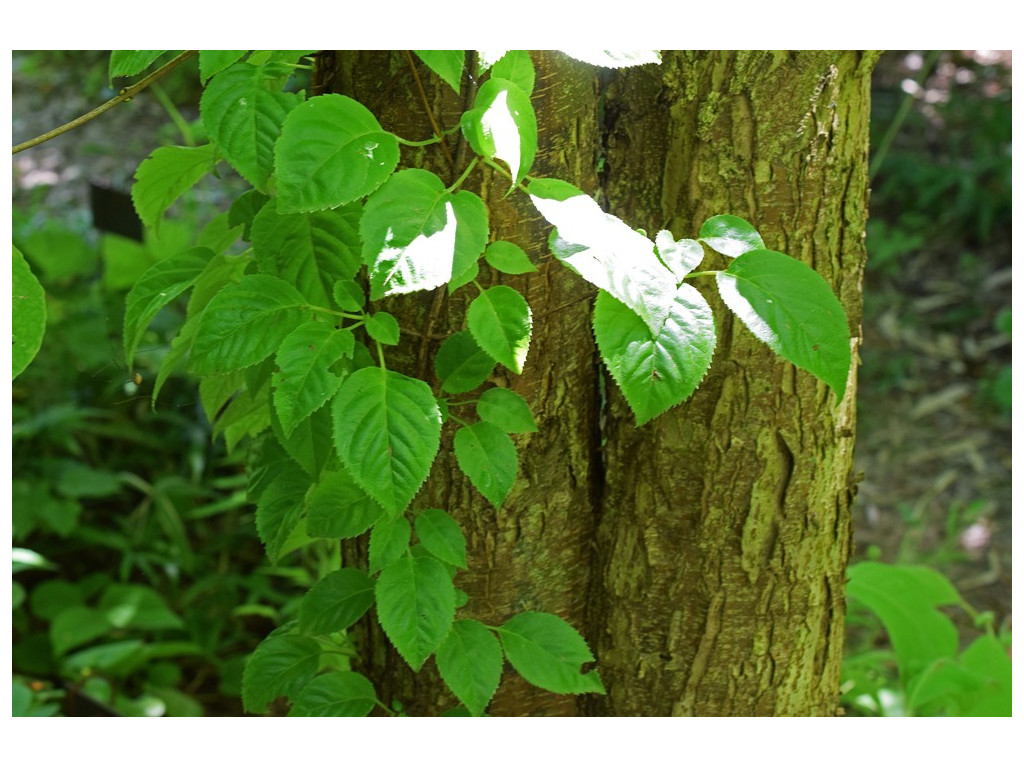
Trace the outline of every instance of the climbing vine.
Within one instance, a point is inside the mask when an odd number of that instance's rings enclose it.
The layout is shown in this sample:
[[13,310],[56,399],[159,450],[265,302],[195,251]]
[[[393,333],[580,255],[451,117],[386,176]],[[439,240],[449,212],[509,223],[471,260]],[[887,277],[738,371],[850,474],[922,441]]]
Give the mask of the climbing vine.
[[[505,177],[509,195],[524,195],[552,227],[548,246],[554,258],[598,289],[592,326],[600,354],[640,426],[691,396],[708,372],[717,342],[712,309],[696,285],[713,283],[727,307],[777,354],[826,382],[842,400],[851,362],[846,314],[824,279],[803,263],[768,248],[753,225],[732,215],[714,216],[689,240],[661,230],[653,239],[604,211],[593,198],[567,181],[530,175],[540,140],[531,98],[535,76],[529,54],[513,50],[467,58],[462,51],[417,51],[420,60],[457,92],[467,71],[480,86],[458,127],[473,153],[450,187],[428,169],[401,166],[403,148],[440,143],[442,135],[418,143],[388,132],[366,106],[342,94],[308,95],[288,89],[295,67],[308,66],[310,51],[199,51],[200,114],[209,144],[156,149],[138,168],[131,196],[143,222],[154,229],[180,196],[224,162],[252,185],[194,246],[151,267],[128,293],[124,321],[125,354],[129,367],[148,326],[168,303],[187,298],[187,313],[153,386],[153,403],[171,372],[184,368],[199,377],[201,406],[230,449],[248,442],[248,498],[256,507],[256,527],[271,562],[321,538],[332,542],[368,534],[368,563],[344,565],[326,574],[304,595],[296,619],[272,632],[252,654],[244,671],[242,694],[247,711],[259,713],[286,696],[294,716],[363,715],[392,706],[379,700],[372,681],[348,668],[345,632],[373,608],[384,634],[414,672],[433,656],[441,677],[469,715],[483,715],[498,686],[506,660],[530,684],[563,694],[604,693],[589,647],[576,629],[554,614],[524,611],[493,627],[473,618],[473,605],[453,580],[467,565],[466,539],[450,512],[412,504],[433,466],[445,420],[454,423],[454,459],[481,496],[499,512],[518,475],[517,447],[510,435],[538,429],[527,402],[511,389],[486,384],[498,365],[517,375],[528,365],[533,317],[527,298],[510,286],[480,282],[480,259],[499,272],[520,275],[537,269],[519,243],[491,239],[486,203],[462,185],[483,165]],[[442,288],[474,292],[461,329],[443,340],[433,361],[433,378],[424,381],[388,367],[389,348],[403,344],[403,329],[378,303],[387,297]],[[163,51],[117,51],[111,56],[111,76],[139,76],[159,61]],[[657,61],[655,52],[607,54],[592,63],[618,67]],[[725,267],[698,271],[705,260]]]

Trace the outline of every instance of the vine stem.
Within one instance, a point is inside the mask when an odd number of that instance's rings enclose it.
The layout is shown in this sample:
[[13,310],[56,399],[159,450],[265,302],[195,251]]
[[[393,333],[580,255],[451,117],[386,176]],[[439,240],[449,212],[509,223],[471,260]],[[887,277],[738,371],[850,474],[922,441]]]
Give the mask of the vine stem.
[[[407,50],[404,52],[411,70],[426,113],[436,136],[440,137],[444,135],[434,116],[417,70],[416,65],[411,52]],[[440,146],[449,164],[449,166],[454,172],[455,162],[446,144],[441,142]]]
[[197,52],[191,49],[182,53],[139,82],[123,89],[118,95],[87,113],[61,126],[13,147],[12,154],[18,153],[61,135],[92,120],[120,103],[128,101],[155,81],[175,68]]

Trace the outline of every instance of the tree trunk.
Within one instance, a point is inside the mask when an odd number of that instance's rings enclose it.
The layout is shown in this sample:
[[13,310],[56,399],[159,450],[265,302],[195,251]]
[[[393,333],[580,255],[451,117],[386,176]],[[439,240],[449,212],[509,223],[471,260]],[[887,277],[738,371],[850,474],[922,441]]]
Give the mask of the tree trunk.
[[[553,259],[546,248],[548,227],[522,195],[506,196],[507,180],[476,170],[463,187],[480,193],[490,211],[491,239],[511,239],[530,253],[540,272],[518,277],[500,276],[481,263],[481,284],[508,283],[525,295],[534,315],[533,339],[523,375],[501,380],[529,402],[540,431],[517,437],[520,477],[497,513],[458,470],[451,447],[453,425],[445,425],[440,455],[412,508],[442,507],[458,519],[468,540],[470,569],[455,582],[470,598],[459,614],[497,625],[524,609],[556,613],[582,631],[594,649],[608,696],[561,697],[528,685],[508,668],[489,712],[495,715],[678,715],[833,714],[837,705],[844,616],[843,585],[850,538],[849,505],[855,398],[853,375],[842,405],[819,381],[781,361],[729,315],[711,290],[702,291],[715,308],[719,342],[711,372],[691,400],[638,430],[614,383],[603,387],[590,324],[593,289]],[[563,55],[533,53],[538,78],[533,96],[541,147],[531,174],[562,178],[593,194],[631,226],[692,238],[705,218],[723,212],[745,217],[759,229],[768,246],[810,263],[837,291],[858,336],[866,198],[868,84],[873,58],[853,53],[749,53],[665,54],[663,65],[601,74]],[[349,94],[371,109],[385,128],[407,139],[426,139],[436,128],[449,129],[472,104],[473,84],[465,78],[460,96],[405,53],[338,53],[334,72],[321,72],[318,88]],[[445,288],[386,302],[413,346],[388,358],[389,367],[432,381],[434,356],[443,337],[461,328],[475,289],[468,285],[449,295]],[[430,662],[415,675],[369,621],[360,625],[361,669],[376,683],[382,701],[400,700],[411,715],[434,715],[456,704]],[[455,134],[441,147],[403,148],[403,164],[431,169],[449,184],[458,177],[471,153]],[[347,558],[364,555],[350,544]]]
[[[711,281],[696,281],[715,310],[718,342],[711,371],[692,399],[638,430],[619,392],[609,383],[604,489],[588,635],[596,649],[608,696],[591,698],[589,712],[608,715],[833,715],[837,710],[843,642],[845,572],[850,546],[850,507],[856,392],[853,370],[843,403],[821,382],[777,357],[724,308]],[[612,212],[633,226],[693,238],[706,218],[723,212],[740,216],[755,224],[768,247],[807,262],[831,284],[849,315],[852,336],[859,337],[867,194],[867,152],[870,72],[876,57],[852,52],[713,52],[665,54],[662,66],[625,71],[613,79],[606,95],[607,142],[605,194]],[[705,261],[705,268],[723,268],[725,257]]]
[[[479,193],[489,208],[491,240],[507,239],[521,246],[538,266],[538,272],[514,277],[493,272],[482,260],[479,281],[485,287],[503,282],[522,292],[533,312],[532,340],[523,375],[516,376],[497,366],[492,380],[523,395],[535,416],[539,431],[514,437],[519,454],[519,476],[510,494],[498,512],[476,491],[457,466],[452,449],[453,423],[445,424],[440,453],[412,509],[442,508],[458,519],[469,545],[469,569],[455,581],[471,598],[459,615],[497,626],[521,611],[534,610],[557,614],[581,631],[584,626],[595,520],[599,402],[595,349],[590,327],[592,288],[556,262],[547,249],[547,225],[523,194],[507,195],[509,180],[486,170],[472,173],[463,188]],[[461,97],[416,59],[400,53],[339,53],[333,87],[370,107],[385,128],[408,140],[428,138],[433,130],[427,108],[442,131],[457,125],[462,112],[472,107],[473,85],[464,77]],[[541,143],[532,173],[571,180],[583,189],[595,189],[598,151],[597,81],[594,69],[554,54],[540,53],[533,56],[537,75],[533,98],[540,135],[559,139]],[[465,327],[464,317],[477,289],[466,285],[448,296],[447,287],[386,302],[386,308],[398,318],[404,336],[420,339],[406,358],[388,359],[388,366],[432,382],[434,356],[443,338]],[[383,700],[400,699],[414,715],[436,714],[457,704],[437,674],[432,659],[416,676],[377,631],[366,625],[362,659]],[[490,707],[490,714],[577,715],[581,699],[544,692],[508,671]],[[444,148],[403,149],[403,163],[432,170],[449,184],[457,178],[472,155],[457,135],[448,138]],[[452,401],[476,399],[469,393]]]

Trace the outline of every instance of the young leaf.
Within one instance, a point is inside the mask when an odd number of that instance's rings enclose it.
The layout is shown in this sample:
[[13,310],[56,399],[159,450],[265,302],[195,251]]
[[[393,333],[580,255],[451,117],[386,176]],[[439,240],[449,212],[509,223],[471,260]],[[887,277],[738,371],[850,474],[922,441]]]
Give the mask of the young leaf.
[[419,169],[409,169],[397,172],[368,199],[360,225],[360,233],[363,244],[362,259],[369,267],[371,301],[385,296],[435,288],[450,280],[452,273],[458,224],[451,196],[446,192],[443,182],[433,173]]
[[307,592],[299,607],[299,630],[306,635],[325,635],[345,630],[359,620],[374,602],[375,581],[363,571],[353,568],[343,568],[327,574]]
[[406,508],[425,479],[439,447],[441,419],[437,404],[427,384],[396,372],[373,368],[364,368],[350,375],[343,383],[334,400],[333,408],[336,446],[339,456],[358,484],[390,513],[397,514]]
[[465,50],[416,50],[416,54],[427,66],[444,80],[457,93],[459,92],[463,73],[465,57]]
[[730,215],[720,215],[709,218],[702,224],[699,234],[700,239],[714,250],[727,256],[734,258],[750,250],[762,250],[766,247],[761,237],[755,228],[750,223],[739,217]]
[[658,334],[671,309],[677,281],[674,275],[655,255],[653,243],[617,218],[604,212],[593,199],[582,194],[561,199],[538,196],[536,183],[530,185],[531,200],[541,213],[558,231],[552,246],[554,254],[589,282],[607,292],[641,316],[653,334]]
[[595,336],[603,359],[634,413],[638,427],[689,397],[701,382],[710,366],[716,342],[715,328],[711,309],[701,294],[692,285],[684,284],[678,287],[670,313],[658,334],[654,335],[638,315],[606,292],[600,292],[595,303],[594,322]]
[[580,666],[595,660],[585,641],[573,627],[555,615],[536,612],[526,612],[514,616],[498,630],[506,656],[514,668],[531,684],[560,694],[606,693],[596,670],[581,673]]
[[481,421],[461,428],[455,433],[454,448],[458,465],[477,489],[496,509],[500,507],[514,484],[518,468],[517,450],[511,438],[498,427],[490,423]]
[[484,254],[485,259],[492,267],[508,274],[522,274],[538,271],[523,250],[513,243],[506,241],[495,241],[488,246]]
[[209,249],[200,247],[187,250],[175,256],[159,261],[147,271],[131,289],[126,298],[123,334],[126,365],[132,367],[135,352],[148,326],[162,309],[191,286],[206,267],[214,255]]
[[148,68],[167,51],[133,51],[121,50],[119,51],[111,51],[108,76],[111,81],[117,77],[129,77],[140,73]]
[[839,401],[844,396],[851,360],[849,324],[844,309],[826,281],[806,264],[784,254],[766,250],[752,250],[737,256],[727,269],[716,274],[719,292],[724,302],[743,322],[753,334],[786,360],[820,378],[834,390]]
[[275,63],[257,66],[247,62],[241,62],[233,65],[212,77],[206,87],[200,100],[200,112],[207,131],[230,164],[259,191],[268,192],[267,183],[274,170],[274,149],[286,117],[304,100],[301,94],[271,91],[268,82],[288,74],[289,68],[285,65]]
[[384,509],[356,484],[350,473],[343,467],[328,473],[309,493],[307,508],[307,532],[311,537],[334,539],[352,538],[363,533],[380,520],[384,513]]
[[213,51],[205,51],[201,50],[198,55],[200,76],[201,81],[205,83],[214,75],[222,71],[240,60],[248,51],[241,50]]
[[451,577],[442,563],[432,557],[415,557],[407,555],[386,565],[378,578],[376,588],[377,611],[381,627],[404,660],[417,672],[447,636],[453,624],[455,595]]
[[301,521],[304,510],[304,498],[309,486],[309,480],[305,473],[293,462],[270,482],[260,497],[256,512],[256,525],[258,534],[266,549],[268,559],[275,564],[286,552],[285,545]]
[[459,525],[448,513],[438,509],[428,509],[419,513],[415,519],[415,530],[420,542],[435,558],[463,569],[467,569],[466,552],[466,541]]
[[360,312],[366,303],[366,296],[361,286],[353,278],[342,278],[336,281],[332,289],[332,296],[335,302],[343,311],[356,312]]
[[436,652],[436,663],[442,678],[451,690],[474,716],[481,716],[496,691],[501,678],[504,656],[501,645],[491,630],[478,621],[469,619],[456,621],[450,633]]
[[908,681],[936,659],[955,657],[958,649],[958,633],[950,618],[937,609],[942,606],[959,604],[963,600],[953,585],[936,570],[922,566],[897,566],[874,562],[862,562],[848,568],[847,596],[852,600],[862,603],[881,619],[896,655],[902,680]]
[[364,717],[376,706],[376,693],[372,683],[364,676],[353,671],[337,670],[317,676],[306,685],[292,698],[293,704],[288,714],[289,717]]
[[535,81],[535,72],[529,52],[522,50],[510,50],[493,64],[490,77],[504,79],[513,82],[527,95],[532,94]]
[[217,160],[216,149],[212,144],[196,147],[166,146],[155,150],[141,162],[135,174],[135,181],[131,190],[132,201],[139,216],[146,225],[156,228],[165,211],[187,190],[196,184],[201,178],[214,169]]
[[400,328],[397,319],[388,312],[376,312],[367,318],[365,325],[367,333],[370,337],[384,345],[397,345],[400,338]]
[[211,299],[203,312],[192,347],[191,362],[194,371],[201,375],[224,373],[254,365],[274,353],[284,340],[306,317],[307,300],[291,285],[278,278],[266,275],[249,275],[241,279],[238,283],[225,287]]
[[441,383],[442,390],[454,394],[464,393],[474,389],[484,382],[491,373],[495,364],[494,358],[480,348],[469,331],[461,331],[450,336],[441,344],[434,361],[435,372]]
[[677,284],[681,283],[685,276],[698,266],[704,257],[704,250],[698,241],[690,239],[682,239],[677,242],[668,230],[662,230],[657,233],[655,241],[658,257],[675,276]]
[[479,89],[472,109],[463,114],[461,125],[464,135],[474,151],[486,158],[498,158],[508,165],[514,178],[512,186],[520,182],[529,171],[537,151],[537,123],[529,95],[514,82],[492,76]]
[[332,208],[352,202],[373,192],[392,174],[399,159],[398,141],[394,135],[385,131],[370,111],[353,99],[337,94],[325,94],[311,99],[292,110],[285,120],[275,150],[279,198],[278,209],[280,213],[295,213]]
[[12,276],[12,338],[12,379],[17,377],[32,361],[40,348],[46,327],[46,303],[43,288],[34,275],[24,256],[16,246],[12,246],[13,259]]
[[289,635],[271,635],[262,641],[247,661],[243,674],[242,685],[243,704],[246,710],[253,713],[264,713],[271,702],[281,696],[295,697],[314,676],[319,668],[320,645],[311,639]]
[[296,287],[310,302],[319,306],[328,306],[336,280],[355,277],[361,266],[358,225],[362,211],[360,204],[351,204],[336,209],[298,214],[279,214],[272,205],[265,205],[253,220],[251,232],[253,250],[261,272],[279,277]]
[[297,425],[323,406],[341,386],[342,378],[331,369],[340,358],[350,358],[354,350],[354,335],[346,329],[338,329],[326,322],[310,321],[299,326],[282,341],[276,353],[277,372],[272,374],[273,404],[285,436],[289,436]]
[[371,533],[369,544],[369,567],[371,573],[375,573],[406,554],[410,547],[410,539],[412,531],[411,525],[405,517],[400,516],[381,520],[375,524]]
[[477,404],[477,412],[480,419],[493,424],[508,433],[520,433],[537,431],[537,427],[529,407],[525,400],[517,392],[501,387],[494,387],[483,392]]
[[527,356],[532,328],[532,315],[529,305],[519,292],[509,286],[499,285],[485,290],[472,302],[467,313],[467,320],[470,332],[478,345],[494,359],[516,373],[521,373]]

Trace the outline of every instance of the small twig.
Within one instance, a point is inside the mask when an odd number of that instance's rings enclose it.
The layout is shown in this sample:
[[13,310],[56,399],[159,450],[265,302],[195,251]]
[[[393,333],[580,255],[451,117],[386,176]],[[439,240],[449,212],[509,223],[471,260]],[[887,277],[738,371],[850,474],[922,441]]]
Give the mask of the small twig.
[[90,121],[122,102],[130,100],[156,80],[166,74],[193,55],[197,51],[185,51],[163,66],[139,82],[123,89],[119,94],[100,106],[72,121],[23,143],[17,145],[12,148],[12,155],[61,135]]
[[[411,51],[404,51],[427,115],[436,136],[441,137],[443,133],[434,116],[417,70]],[[441,142],[440,146],[448,162],[450,169],[454,170],[455,166],[454,160],[446,144]]]

